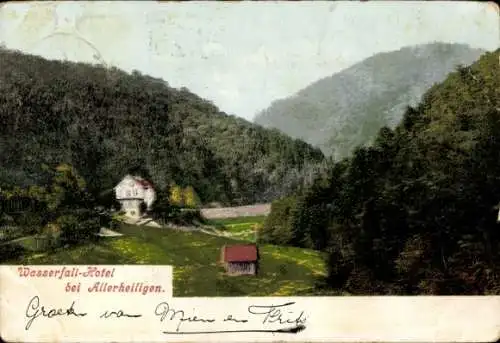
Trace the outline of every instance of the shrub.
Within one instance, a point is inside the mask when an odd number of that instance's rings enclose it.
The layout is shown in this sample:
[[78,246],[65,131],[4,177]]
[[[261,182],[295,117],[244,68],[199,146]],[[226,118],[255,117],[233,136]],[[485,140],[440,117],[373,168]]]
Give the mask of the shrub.
[[95,239],[97,233],[99,232],[100,226],[99,218],[89,213],[91,211],[82,211],[76,212],[75,213],[65,214],[56,219],[56,224],[60,227],[61,233],[61,243],[68,244],[75,244]]
[[124,215],[123,212],[116,212],[118,213],[114,213],[110,218],[110,220],[108,225],[111,230],[119,230],[121,227],[121,223],[122,223],[124,219]]
[[44,238],[47,242],[47,246],[51,248],[58,246],[61,242],[60,239],[62,232],[61,227],[58,225],[54,223],[50,223],[44,227],[41,233],[40,237]]
[[38,232],[42,229],[45,224],[45,218],[39,213],[29,212],[25,212],[18,216],[15,220],[16,224],[22,229],[23,234],[32,234]]
[[180,224],[189,225],[196,224],[204,222],[204,218],[202,216],[200,211],[196,209],[183,209],[176,213],[176,215],[171,219],[175,222]]
[[9,261],[13,261],[22,256],[26,253],[26,249],[24,248],[19,244],[4,244],[0,250],[0,263],[5,263]]

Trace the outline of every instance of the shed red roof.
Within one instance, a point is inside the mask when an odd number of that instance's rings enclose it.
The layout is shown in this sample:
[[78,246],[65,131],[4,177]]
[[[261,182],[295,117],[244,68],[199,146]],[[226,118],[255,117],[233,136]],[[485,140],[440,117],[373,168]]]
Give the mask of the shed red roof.
[[223,256],[224,262],[252,262],[257,261],[258,255],[257,246],[254,244],[249,244],[245,245],[241,245],[223,246]]

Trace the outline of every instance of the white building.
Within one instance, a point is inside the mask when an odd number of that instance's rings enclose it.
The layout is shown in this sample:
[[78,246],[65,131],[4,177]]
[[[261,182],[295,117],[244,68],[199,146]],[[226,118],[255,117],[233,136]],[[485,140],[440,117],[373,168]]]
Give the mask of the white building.
[[116,199],[120,202],[122,209],[128,217],[134,218],[138,218],[143,215],[141,208],[141,204],[144,203],[148,211],[151,207],[156,198],[156,193],[151,183],[143,178],[136,176],[126,175],[114,189],[115,191]]

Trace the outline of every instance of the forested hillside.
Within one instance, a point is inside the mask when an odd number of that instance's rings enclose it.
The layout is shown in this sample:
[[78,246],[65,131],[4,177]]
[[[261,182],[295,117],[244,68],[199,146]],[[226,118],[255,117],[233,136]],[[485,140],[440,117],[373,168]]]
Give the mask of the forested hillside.
[[89,191],[96,193],[111,189],[127,172],[134,172],[150,178],[158,188],[165,188],[173,183],[183,186],[192,186],[203,202],[244,203],[270,200],[302,185],[323,156],[320,151],[299,140],[294,140],[275,130],[269,130],[222,112],[215,106],[185,89],[172,89],[166,81],[142,75],[137,72],[129,74],[117,69],[72,62],[49,61],[39,57],[1,49],[0,54],[0,160],[1,167],[0,187],[25,186],[37,183],[43,176],[44,165],[52,167],[64,163],[74,166],[87,182]]
[[394,130],[387,127],[380,130],[373,146],[357,148],[352,157],[336,163],[327,175],[318,179],[308,191],[273,203],[271,213],[260,235],[261,240],[325,250],[330,252],[328,286],[359,294],[500,294],[500,224],[496,223],[500,196],[500,50],[484,55],[470,67],[459,67],[442,83],[432,87],[417,106],[407,108],[402,121]]
[[291,97],[277,101],[256,116],[255,122],[268,127],[274,127],[296,138],[301,138],[310,143],[321,148],[325,153],[339,159],[349,156],[357,146],[373,142],[378,130],[386,125],[392,128],[401,121],[406,105],[416,105],[425,91],[429,89],[434,83],[443,81],[448,73],[452,71],[458,64],[468,65],[474,62],[484,51],[457,44],[432,43],[375,55],[340,72],[313,83]]

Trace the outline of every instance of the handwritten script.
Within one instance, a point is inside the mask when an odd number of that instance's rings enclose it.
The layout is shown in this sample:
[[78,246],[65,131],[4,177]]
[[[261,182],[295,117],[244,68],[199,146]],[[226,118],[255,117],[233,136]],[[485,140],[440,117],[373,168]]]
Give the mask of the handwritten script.
[[[290,302],[274,305],[250,305],[244,313],[240,314],[227,313],[223,316],[210,315],[210,309],[204,309],[206,314],[201,314],[202,310],[175,308],[165,301],[158,303],[150,313],[138,313],[132,310],[116,309],[103,309],[93,313],[86,312],[78,305],[76,300],[64,305],[44,304],[39,296],[34,296],[28,301],[25,313],[25,330],[29,330],[35,323],[56,318],[60,320],[64,317],[72,318],[77,320],[86,317],[94,316],[100,320],[132,320],[144,317],[156,318],[162,325],[162,334],[198,334],[252,332],[275,333],[289,333],[294,334],[304,330],[307,318],[305,312],[294,308],[295,302]],[[199,328],[202,324],[209,329],[201,331],[182,330],[190,323],[194,323],[194,327]],[[216,323],[224,323],[225,330],[216,329],[210,330],[210,326]]]

